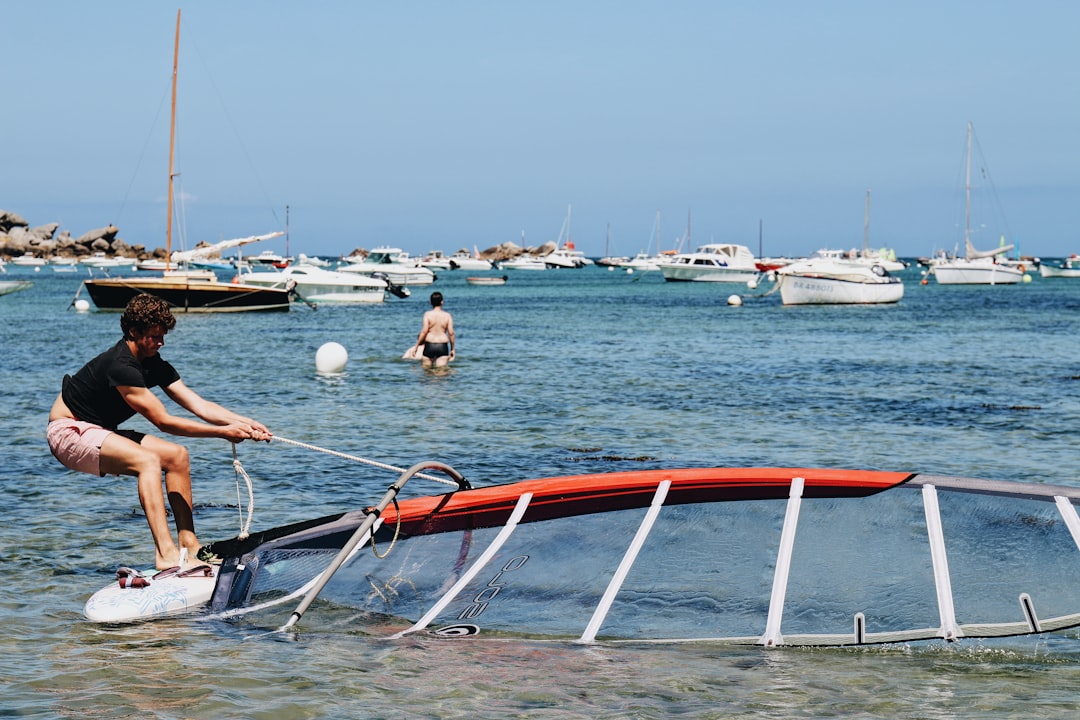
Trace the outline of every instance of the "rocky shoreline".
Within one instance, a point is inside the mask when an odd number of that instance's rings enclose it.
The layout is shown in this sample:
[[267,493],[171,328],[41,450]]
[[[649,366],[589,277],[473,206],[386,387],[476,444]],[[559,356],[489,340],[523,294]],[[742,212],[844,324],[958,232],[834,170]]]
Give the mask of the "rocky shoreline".
[[[60,224],[55,222],[33,227],[26,220],[16,213],[0,210],[0,258],[6,261],[29,255],[47,260],[54,257],[79,259],[101,253],[110,258],[129,258],[141,261],[152,259],[167,260],[167,250],[161,246],[150,251],[142,244],[130,245],[118,237],[119,229],[112,225],[92,230],[74,238],[68,230],[60,230]],[[505,261],[526,253],[542,256],[554,251],[557,246],[553,241],[534,247],[522,247],[512,242],[506,242],[479,252],[480,257],[496,262]],[[357,248],[351,255],[366,256],[367,250]]]
[[68,230],[61,231],[59,223],[55,222],[33,227],[26,220],[16,213],[0,210],[0,256],[7,260],[28,255],[47,259],[55,256],[79,259],[103,252],[107,257],[120,257],[141,260],[166,258],[166,251],[163,247],[149,250],[141,244],[130,245],[118,237],[119,229],[112,225],[90,231],[74,238]]

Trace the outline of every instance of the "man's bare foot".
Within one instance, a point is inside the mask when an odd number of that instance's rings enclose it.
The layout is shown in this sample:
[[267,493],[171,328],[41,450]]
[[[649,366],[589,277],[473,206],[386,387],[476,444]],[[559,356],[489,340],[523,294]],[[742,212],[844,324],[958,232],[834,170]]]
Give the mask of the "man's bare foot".
[[175,555],[171,555],[167,557],[157,553],[155,559],[155,566],[157,570],[164,570],[180,566],[180,560],[179,551],[177,551]]

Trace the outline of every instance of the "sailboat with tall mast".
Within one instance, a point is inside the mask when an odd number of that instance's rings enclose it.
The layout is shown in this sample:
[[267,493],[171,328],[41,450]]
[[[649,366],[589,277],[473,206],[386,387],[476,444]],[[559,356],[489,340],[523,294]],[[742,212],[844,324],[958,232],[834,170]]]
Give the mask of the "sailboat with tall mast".
[[209,313],[252,311],[288,311],[292,293],[284,288],[267,288],[236,282],[220,282],[212,271],[193,269],[187,265],[191,260],[218,254],[223,250],[278,237],[284,233],[278,232],[226,240],[183,253],[172,254],[172,245],[176,112],[176,103],[181,13],[178,9],[173,60],[168,189],[167,257],[166,268],[161,277],[111,277],[88,279],[83,284],[95,305],[101,310],[123,310],[133,297],[144,292],[163,298],[175,311]]
[[1022,269],[998,261],[997,256],[1005,253],[1014,248],[1013,244],[1003,244],[999,247],[988,251],[980,251],[975,248],[970,238],[971,200],[971,163],[973,127],[969,121],[967,127],[965,198],[965,218],[964,235],[965,253],[963,257],[940,258],[932,262],[930,270],[939,284],[981,284],[986,285],[1015,284],[1020,282],[1024,274]]

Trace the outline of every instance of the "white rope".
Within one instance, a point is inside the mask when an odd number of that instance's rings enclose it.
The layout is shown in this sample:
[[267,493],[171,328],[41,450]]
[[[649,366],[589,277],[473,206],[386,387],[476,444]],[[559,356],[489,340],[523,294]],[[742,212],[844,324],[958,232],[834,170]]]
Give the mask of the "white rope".
[[[327,454],[344,459],[366,464],[400,473],[406,469],[398,467],[320,447],[306,443],[286,438],[275,434],[271,439],[303,448]],[[416,472],[415,476],[455,487],[458,487],[458,483],[450,479]]]
[[[253,487],[251,479],[239,460],[236,449],[236,443],[232,443],[233,461],[236,482],[237,502],[241,528],[238,534],[238,539],[242,540],[246,539],[249,535],[254,506],[254,502]],[[240,490],[240,479],[241,475],[244,479],[247,486],[249,499],[247,513],[246,523],[241,503]]]

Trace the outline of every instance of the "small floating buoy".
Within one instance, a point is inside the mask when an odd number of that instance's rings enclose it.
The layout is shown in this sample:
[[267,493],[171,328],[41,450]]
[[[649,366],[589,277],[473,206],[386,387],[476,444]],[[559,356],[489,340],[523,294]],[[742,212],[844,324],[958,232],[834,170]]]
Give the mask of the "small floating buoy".
[[634,273],[634,269],[629,267],[625,269],[627,274],[632,274]]
[[928,285],[929,283],[928,278],[924,277],[923,277],[921,281],[921,284],[924,285]]
[[742,298],[738,295],[733,294],[729,296],[727,300],[727,304],[731,306],[742,306]]
[[752,279],[748,281],[747,282],[747,287],[752,290],[757,288],[758,287],[758,283],[756,279]]
[[347,363],[348,358],[348,354],[346,350],[341,344],[334,342],[328,342],[319,347],[316,354],[315,363],[317,371],[321,373],[339,373],[343,371]]
[[1024,274],[1022,277],[1022,282],[1024,283],[1028,283],[1032,282],[1032,278],[1030,274]]
[[84,299],[79,299],[74,302],[74,306],[77,311],[81,312],[85,312],[89,311],[90,307],[90,302]]

